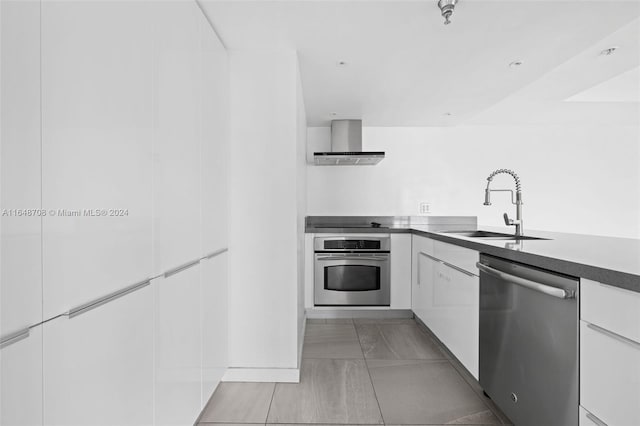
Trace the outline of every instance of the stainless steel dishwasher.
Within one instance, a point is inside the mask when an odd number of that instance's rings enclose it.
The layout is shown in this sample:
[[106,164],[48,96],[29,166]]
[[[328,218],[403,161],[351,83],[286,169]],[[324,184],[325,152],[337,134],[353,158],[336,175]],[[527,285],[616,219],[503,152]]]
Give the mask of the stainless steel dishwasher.
[[578,426],[578,305],[577,301],[578,279],[483,254],[477,265],[480,271],[479,381],[484,390],[512,421],[518,426]]

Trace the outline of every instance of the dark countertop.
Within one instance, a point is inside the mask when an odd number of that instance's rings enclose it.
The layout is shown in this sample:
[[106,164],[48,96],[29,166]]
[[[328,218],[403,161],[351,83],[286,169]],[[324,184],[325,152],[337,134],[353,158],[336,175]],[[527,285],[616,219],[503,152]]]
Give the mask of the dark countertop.
[[[485,240],[460,236],[443,232],[457,230],[472,230],[477,228],[463,225],[449,226],[442,224],[438,225],[420,224],[390,224],[383,228],[341,227],[316,227],[307,223],[306,233],[410,233],[457,245],[518,262],[577,277],[585,278],[633,291],[640,292],[640,240],[632,239],[541,231],[525,231],[525,235],[543,238],[548,240],[527,240],[518,242],[501,240]],[[484,230],[513,233],[502,228],[481,227]]]

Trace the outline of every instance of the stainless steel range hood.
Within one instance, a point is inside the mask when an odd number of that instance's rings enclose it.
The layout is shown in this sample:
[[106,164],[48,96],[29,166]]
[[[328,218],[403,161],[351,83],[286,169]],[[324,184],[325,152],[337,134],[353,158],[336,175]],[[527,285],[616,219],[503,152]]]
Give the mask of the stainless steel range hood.
[[385,152],[372,152],[362,151],[362,120],[335,120],[331,122],[331,152],[314,152],[314,163],[317,165],[374,165],[380,162],[385,156]]

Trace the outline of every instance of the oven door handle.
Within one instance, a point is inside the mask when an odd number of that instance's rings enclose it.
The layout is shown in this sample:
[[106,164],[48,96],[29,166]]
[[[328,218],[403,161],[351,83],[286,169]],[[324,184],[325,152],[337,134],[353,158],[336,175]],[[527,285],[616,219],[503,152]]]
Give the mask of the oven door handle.
[[371,261],[384,262],[388,261],[389,257],[388,254],[384,256],[376,257],[370,257],[348,256],[319,256],[315,258],[318,260],[340,260],[340,261],[344,260],[367,261]]

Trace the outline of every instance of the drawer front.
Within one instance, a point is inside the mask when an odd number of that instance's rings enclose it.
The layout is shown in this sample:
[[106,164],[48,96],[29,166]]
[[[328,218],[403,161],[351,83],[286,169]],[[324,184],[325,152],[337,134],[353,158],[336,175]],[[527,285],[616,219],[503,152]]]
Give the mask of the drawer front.
[[640,425],[640,411],[638,407],[640,400],[640,344],[626,341],[602,331],[589,327],[589,323],[580,320],[580,359],[581,363],[580,374],[580,404],[608,425]]
[[640,342],[640,293],[605,285],[591,280],[581,279],[580,285],[581,299],[581,319],[638,342]]
[[440,241],[434,240],[433,243],[434,256],[439,259],[465,270],[477,276],[479,275],[479,273],[476,264],[479,260],[479,252],[469,249],[446,243]]

